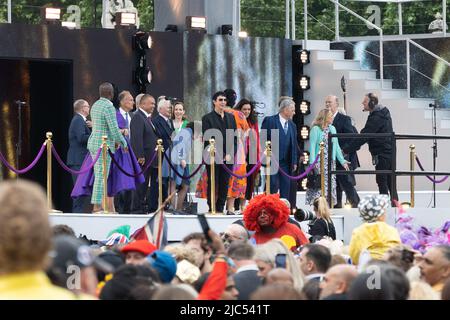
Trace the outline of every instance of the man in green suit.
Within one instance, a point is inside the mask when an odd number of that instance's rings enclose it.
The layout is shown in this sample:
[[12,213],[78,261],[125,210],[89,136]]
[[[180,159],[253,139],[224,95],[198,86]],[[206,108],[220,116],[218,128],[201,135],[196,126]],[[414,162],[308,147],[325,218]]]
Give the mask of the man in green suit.
[[[102,144],[102,136],[108,136],[107,143],[111,150],[116,150],[115,146],[120,144],[122,147],[127,148],[127,143],[119,130],[116,115],[116,111],[111,101],[114,95],[114,90],[111,83],[106,82],[99,85],[99,91],[100,99],[95,102],[91,109],[91,117],[93,124],[92,129],[92,133],[88,141],[87,147],[93,158],[94,158]],[[95,178],[91,201],[94,205],[93,212],[97,212],[106,210],[111,212],[115,212],[113,198],[108,196],[107,203],[107,208],[102,208],[103,188],[103,172],[102,167],[103,157],[101,156],[94,167],[94,172]],[[111,157],[107,154],[107,169],[108,175],[111,161]]]

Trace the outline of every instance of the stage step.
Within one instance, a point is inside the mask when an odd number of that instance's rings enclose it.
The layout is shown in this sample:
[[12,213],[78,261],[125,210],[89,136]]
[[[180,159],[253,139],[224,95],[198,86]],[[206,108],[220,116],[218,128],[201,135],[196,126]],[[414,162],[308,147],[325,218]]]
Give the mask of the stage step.
[[[372,89],[381,89],[381,80],[379,79],[369,79],[365,80],[365,89],[371,90]],[[384,89],[392,89],[392,84],[393,80],[391,79],[384,79],[383,83]]]
[[333,62],[333,66],[334,70],[356,70],[360,69],[360,61],[356,60],[340,60],[334,59]]
[[330,41],[324,40],[307,40],[306,49],[311,51],[312,50],[330,50]]
[[381,92],[381,98],[384,99],[406,99],[408,94],[406,89],[383,89]]
[[[439,119],[450,119],[450,108],[445,108],[447,109],[436,109],[436,118]],[[425,109],[424,114],[425,112],[425,119],[432,119],[433,109],[431,108],[427,108],[429,109]]]
[[450,118],[445,118],[441,120],[441,128],[444,129],[450,129]]
[[409,98],[408,103],[408,107],[410,108],[425,109],[429,108],[429,105],[435,103],[435,100],[431,99],[423,98]]
[[345,50],[317,50],[313,51],[316,53],[317,60],[344,60],[345,58]]
[[360,70],[354,69],[356,70],[349,70],[349,79],[352,80],[361,79],[365,80],[370,79],[376,79],[376,70]]

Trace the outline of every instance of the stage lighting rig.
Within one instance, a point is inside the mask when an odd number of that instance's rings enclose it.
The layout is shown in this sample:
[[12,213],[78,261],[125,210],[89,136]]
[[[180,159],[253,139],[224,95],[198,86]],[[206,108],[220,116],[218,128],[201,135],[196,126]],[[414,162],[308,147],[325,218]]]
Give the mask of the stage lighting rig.
[[61,10],[60,8],[46,7],[41,7],[41,18],[43,23],[46,24],[52,24],[61,25]]
[[304,75],[303,74],[300,78],[300,87],[302,90],[306,90],[310,89],[310,78],[308,76]]
[[150,34],[145,32],[139,31],[133,37],[133,48],[141,51],[145,51],[147,49],[151,49],[153,44],[153,42],[152,38]]
[[309,155],[310,155],[308,151],[304,151],[302,155],[303,155],[303,159],[302,164],[304,165],[308,165],[309,161]]
[[220,29],[220,34],[223,35],[229,35],[231,36],[233,32],[233,27],[234,26],[226,24],[228,25],[222,25]]
[[134,79],[137,84],[142,87],[142,86],[145,87],[145,85],[151,83],[152,79],[152,73],[149,67],[138,67],[135,72]]
[[310,52],[308,50],[304,49],[300,51],[300,60],[303,65],[304,63],[304,65],[309,63],[310,61]]
[[300,110],[301,114],[305,115],[309,115],[311,113],[310,106],[310,102],[307,100],[302,100],[300,103]]
[[116,23],[115,28],[136,28],[136,13],[132,12],[117,12],[115,16],[115,19]]
[[186,19],[186,29],[189,31],[194,31],[202,33],[206,33],[206,17],[187,16]]
[[309,136],[310,130],[309,126],[305,125],[303,125],[300,130],[300,134],[301,140],[303,140],[304,141],[309,139]]

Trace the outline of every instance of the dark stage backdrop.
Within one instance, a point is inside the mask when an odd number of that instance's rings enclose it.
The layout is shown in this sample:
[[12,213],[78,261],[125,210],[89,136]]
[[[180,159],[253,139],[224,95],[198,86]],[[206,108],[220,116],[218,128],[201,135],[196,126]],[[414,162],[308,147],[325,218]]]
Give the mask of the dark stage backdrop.
[[[0,125],[0,149],[12,164],[16,156],[15,145],[17,138],[17,108],[13,103],[14,99],[26,101],[30,107],[24,111],[24,153],[20,167],[28,164],[35,155],[44,139],[47,131],[53,131],[55,144],[65,161],[68,147],[67,133],[72,115],[74,100],[82,98],[93,104],[98,98],[98,85],[106,80],[112,82],[121,90],[130,90],[134,96],[139,92],[132,76],[138,61],[137,51],[133,49],[133,36],[137,30],[127,29],[90,29],[72,30],[50,25],[0,24],[0,106],[2,110]],[[146,91],[156,97],[163,95],[185,100],[189,120],[200,120],[202,115],[211,110],[211,96],[215,91],[233,88],[238,92],[238,99],[245,97],[258,102],[258,111],[268,115],[276,113],[277,99],[282,95],[292,96],[292,64],[291,41],[282,39],[256,38],[239,39],[235,37],[206,35],[187,33],[151,32],[153,46],[144,53],[153,76],[152,82],[146,86]],[[69,212],[71,207],[70,191],[71,187],[70,174],[63,172],[55,162],[54,193],[55,208]],[[45,186],[45,161],[34,172],[27,176]],[[14,177],[1,166],[0,179]]]
[[206,36],[187,33],[184,37],[184,93],[188,116],[195,120],[200,120],[202,115],[212,110],[212,95],[216,92],[231,88],[237,92],[237,103],[242,97],[257,102],[257,111],[267,115],[271,115],[277,112],[277,102],[280,96],[285,95],[292,96],[292,42],[288,40],[271,38],[243,38],[210,35]]

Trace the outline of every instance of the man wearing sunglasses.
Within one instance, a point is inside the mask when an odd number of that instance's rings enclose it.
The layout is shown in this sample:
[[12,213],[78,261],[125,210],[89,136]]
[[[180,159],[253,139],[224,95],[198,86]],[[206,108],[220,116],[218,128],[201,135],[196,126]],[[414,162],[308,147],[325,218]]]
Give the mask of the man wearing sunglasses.
[[225,164],[231,171],[236,148],[237,150],[237,141],[235,133],[237,126],[233,115],[223,111],[227,105],[225,93],[220,91],[215,93],[212,98],[213,102],[213,110],[202,118],[202,129],[205,151],[207,155],[205,158],[208,177],[208,189],[207,200],[210,211],[212,211],[211,200],[211,168],[208,149],[209,143],[209,139],[214,138],[216,150],[215,157],[215,184],[216,188],[215,208],[217,213],[222,213],[227,198],[227,194],[230,175],[220,165]]

